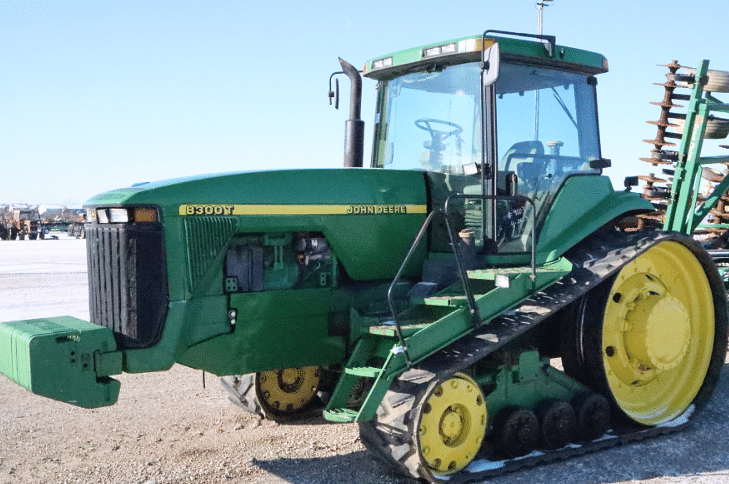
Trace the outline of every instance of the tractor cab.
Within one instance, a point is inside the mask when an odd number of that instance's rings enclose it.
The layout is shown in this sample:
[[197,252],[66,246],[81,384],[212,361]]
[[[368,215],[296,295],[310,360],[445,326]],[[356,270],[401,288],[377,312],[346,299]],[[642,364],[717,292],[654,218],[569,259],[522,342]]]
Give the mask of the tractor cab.
[[[594,74],[606,70],[601,56],[580,51],[593,64],[587,65],[563,61],[578,52],[560,47],[559,53],[551,42],[539,43],[513,39],[489,39],[485,37],[463,39],[443,45],[425,47],[411,54],[418,60],[408,63],[404,52],[368,63],[364,74],[380,81],[372,165],[376,168],[407,170],[425,170],[429,183],[432,208],[442,208],[449,196],[457,195],[448,206],[454,228],[471,230],[480,252],[494,254],[522,253],[530,250],[532,229],[538,235],[555,195],[568,177],[575,175],[596,175],[606,164],[600,153]],[[436,251],[447,251],[447,237],[434,236],[435,228],[431,233],[430,247]]]

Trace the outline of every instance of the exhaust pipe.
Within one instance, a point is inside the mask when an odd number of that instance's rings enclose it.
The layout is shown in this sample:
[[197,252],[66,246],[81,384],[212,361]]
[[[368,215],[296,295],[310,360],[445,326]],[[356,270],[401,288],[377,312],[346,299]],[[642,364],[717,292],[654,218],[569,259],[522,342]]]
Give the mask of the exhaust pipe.
[[344,73],[349,79],[351,83],[350,110],[349,118],[345,123],[345,140],[344,167],[349,168],[361,168],[363,164],[364,134],[364,122],[360,118],[361,113],[362,81],[361,77],[357,69],[339,57],[339,61]]

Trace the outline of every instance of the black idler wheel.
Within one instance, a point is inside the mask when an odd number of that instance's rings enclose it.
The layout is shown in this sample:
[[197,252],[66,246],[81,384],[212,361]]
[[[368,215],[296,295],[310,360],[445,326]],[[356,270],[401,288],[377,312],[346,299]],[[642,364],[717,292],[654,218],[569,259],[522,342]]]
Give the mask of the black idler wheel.
[[500,417],[496,435],[496,446],[499,452],[509,458],[513,458],[525,455],[532,451],[538,444],[540,436],[540,430],[538,417],[533,411],[523,408],[517,408],[505,411]]
[[573,402],[577,424],[577,436],[580,441],[587,441],[594,440],[604,435],[610,426],[610,405],[607,399],[603,395],[596,393],[585,393],[577,396]]
[[547,449],[556,449],[564,447],[575,439],[577,430],[577,420],[574,409],[571,404],[563,400],[549,400],[540,404],[537,411],[541,429],[541,442]]

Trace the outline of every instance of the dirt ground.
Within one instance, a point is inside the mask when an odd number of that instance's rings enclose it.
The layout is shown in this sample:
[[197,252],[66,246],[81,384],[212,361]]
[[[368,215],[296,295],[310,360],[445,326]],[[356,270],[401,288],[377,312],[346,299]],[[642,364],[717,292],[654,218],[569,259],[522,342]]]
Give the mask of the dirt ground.
[[[312,483],[403,484],[409,481],[387,471],[369,457],[359,441],[356,425],[329,424],[319,417],[287,425],[257,419],[230,404],[216,377],[207,374],[205,388],[202,373],[178,365],[168,372],[121,376],[121,396],[115,406],[90,411],[38,397],[0,376],[0,484],[41,483],[120,483],[151,484],[193,483]],[[546,483],[590,484],[595,483],[729,483],[729,377],[725,367],[716,393],[707,408],[693,418],[689,429],[667,436],[514,473],[481,482],[507,484]],[[0,321],[66,314],[88,319],[84,242],[58,235],[60,240],[0,242]]]

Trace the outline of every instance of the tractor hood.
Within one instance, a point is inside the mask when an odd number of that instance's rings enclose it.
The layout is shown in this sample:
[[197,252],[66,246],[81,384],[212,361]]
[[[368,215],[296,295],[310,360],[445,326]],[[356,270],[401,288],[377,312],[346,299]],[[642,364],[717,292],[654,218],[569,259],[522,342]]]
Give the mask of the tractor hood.
[[346,205],[357,204],[400,204],[407,201],[421,205],[425,204],[424,181],[423,172],[370,169],[319,169],[241,172],[203,175],[136,184],[127,188],[117,189],[94,196],[85,203],[85,207],[90,208],[153,204],[161,209],[163,218],[180,215],[180,206],[197,205],[225,206],[250,205],[311,205],[334,204]]

